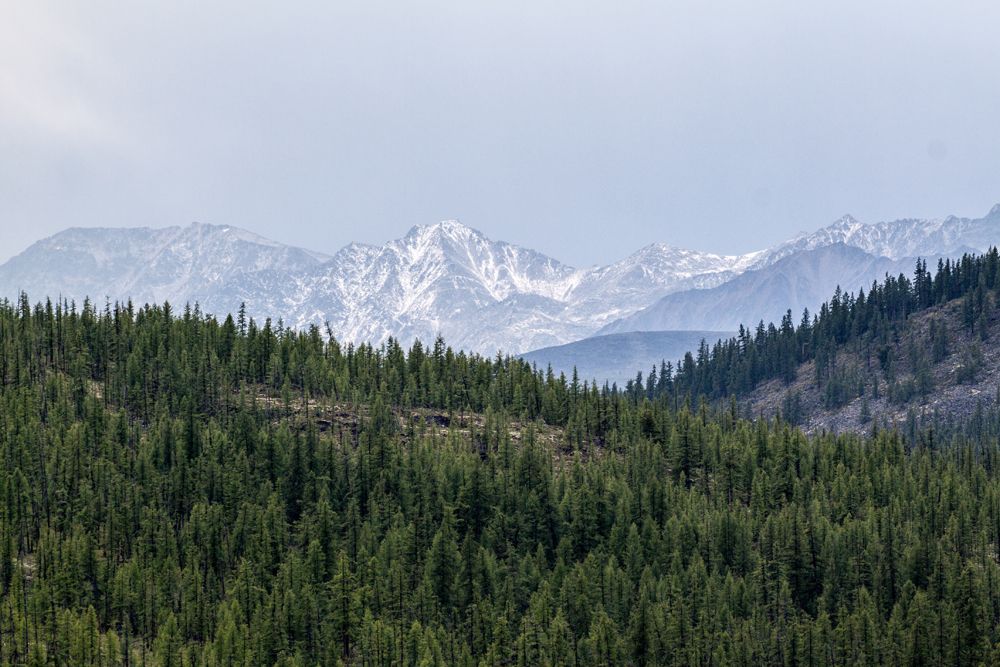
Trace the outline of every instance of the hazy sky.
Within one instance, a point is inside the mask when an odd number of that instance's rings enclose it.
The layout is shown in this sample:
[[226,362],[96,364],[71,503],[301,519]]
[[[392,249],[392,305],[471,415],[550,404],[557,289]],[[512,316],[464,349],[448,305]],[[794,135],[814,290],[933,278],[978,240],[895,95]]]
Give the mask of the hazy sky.
[[332,252],[349,241],[383,242],[416,225],[454,217],[497,238],[532,246],[575,265],[611,261],[653,241],[722,252],[751,251],[849,212],[866,221],[910,216],[981,215],[1000,199],[1000,11],[996,2],[628,1],[364,2],[63,2],[0,0],[0,260],[67,226],[163,226],[198,221],[241,226],[282,241]]

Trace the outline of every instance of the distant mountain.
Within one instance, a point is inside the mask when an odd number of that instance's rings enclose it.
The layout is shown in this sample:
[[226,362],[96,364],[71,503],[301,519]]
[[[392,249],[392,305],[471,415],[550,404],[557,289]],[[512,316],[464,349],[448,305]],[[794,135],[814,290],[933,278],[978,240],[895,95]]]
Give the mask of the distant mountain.
[[132,300],[138,304],[169,301],[175,305],[198,302],[206,312],[233,313],[244,301],[251,315],[282,317],[287,325],[298,327],[329,322],[336,336],[342,341],[380,343],[390,336],[409,342],[416,338],[430,340],[442,333],[453,346],[487,353],[525,350],[586,337],[602,324],[631,313],[672,290],[721,283],[743,268],[748,259],[678,249],[657,243],[611,265],[579,270],[532,250],[492,239],[454,220],[432,225],[413,227],[406,236],[377,247],[353,243],[331,256],[279,244],[234,227],[199,224],[163,229],[71,229],[39,242],[0,267],[0,293],[12,297],[24,290],[33,298],[48,296],[77,300]]
[[861,223],[848,214],[832,224],[811,234],[803,234],[763,254],[759,266],[768,264],[795,253],[840,243],[860,249],[871,255],[900,259],[907,257],[958,256],[966,252],[981,252],[1000,242],[1000,204],[996,204],[984,218],[972,219],[953,216],[933,220],[905,219],[869,224]]
[[551,366],[555,373],[563,373],[570,378],[575,367],[581,382],[597,380],[598,386],[608,382],[623,386],[627,380],[635,378],[636,372],[642,371],[645,377],[654,366],[658,368],[662,360],[674,364],[688,352],[697,350],[703,340],[711,345],[720,339],[732,337],[733,332],[711,331],[650,331],[622,333],[598,336],[567,344],[540,349],[521,355],[523,359],[544,370]]
[[[105,298],[120,300],[131,298],[138,303],[171,301],[175,303],[198,302],[207,310],[234,311],[243,298],[267,292],[269,282],[276,289],[284,289],[292,266],[299,272],[322,266],[329,256],[283,245],[234,227],[195,223],[185,227],[116,229],[106,228],[72,228],[36,243],[0,267],[0,293],[11,297],[24,290],[33,298],[62,297],[80,302],[87,296],[102,305]],[[273,312],[282,312],[280,299],[260,306],[274,308]]]
[[[491,354],[499,350],[514,353],[572,342],[595,334],[643,330],[731,330],[742,321],[750,323],[821,301],[836,283],[851,290],[888,269],[907,256],[955,255],[967,250],[981,251],[1000,240],[1000,204],[982,219],[905,220],[867,225],[847,217],[823,229],[758,252],[730,257],[654,243],[615,263],[579,270],[536,251],[492,239],[454,220],[413,228],[404,237],[379,246],[352,244],[331,255],[283,245],[234,227],[199,224],[161,229],[70,229],[37,243],[0,267],[0,295],[13,297],[23,289],[33,299],[47,298],[132,300],[138,304],[168,300],[176,306],[198,302],[204,311],[220,314],[236,311],[244,301],[251,316],[281,318],[295,328],[328,322],[336,336],[344,342],[380,344],[392,335],[407,344],[415,338],[429,340],[441,333],[454,347]],[[836,246],[839,250],[810,255]]]
[[723,256],[704,252],[681,249],[665,244],[650,244],[624,259],[604,267],[597,267],[581,272],[579,282],[569,294],[571,303],[568,315],[595,325],[603,325],[646,306],[659,297],[679,290],[712,287],[723,283],[744,271],[758,261],[763,253],[757,252],[734,256]]
[[874,281],[884,278],[885,274],[912,273],[916,261],[909,259],[897,260],[871,255],[857,248],[835,243],[834,245],[799,251],[783,258],[769,266],[747,271],[727,282],[711,289],[691,290],[670,294],[648,307],[603,328],[600,335],[630,331],[652,331],[705,328],[717,330],[737,330],[741,324],[753,327],[759,322],[778,322],[789,308],[797,325],[804,308],[814,311],[839,287],[851,292],[870,287]]
[[351,245],[302,280],[299,297],[304,306],[292,321],[300,325],[321,318],[328,320],[336,334],[349,341],[381,341],[391,335],[408,342],[416,338],[430,340],[440,333],[455,347],[490,353],[500,350],[515,352],[582,338],[624,313],[630,313],[670,291],[694,285],[721,283],[739,267],[740,258],[678,250],[665,245],[651,246],[611,266],[579,270],[539,253],[506,242],[490,240],[479,232],[454,220],[414,228],[404,237],[380,247]]

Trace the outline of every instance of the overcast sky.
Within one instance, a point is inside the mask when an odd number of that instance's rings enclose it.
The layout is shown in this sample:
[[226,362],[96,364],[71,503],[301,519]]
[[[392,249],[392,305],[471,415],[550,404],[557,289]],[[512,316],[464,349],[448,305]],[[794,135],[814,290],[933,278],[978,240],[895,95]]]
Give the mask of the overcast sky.
[[67,226],[164,226],[198,221],[241,226],[281,241],[332,252],[351,240],[382,243],[415,225],[455,217],[495,238],[532,246],[576,266],[615,260],[652,241],[728,253],[757,249],[850,212],[864,221],[903,217],[980,216],[1000,199],[1000,11],[996,2],[628,1],[364,2],[63,2],[0,0],[0,260]]

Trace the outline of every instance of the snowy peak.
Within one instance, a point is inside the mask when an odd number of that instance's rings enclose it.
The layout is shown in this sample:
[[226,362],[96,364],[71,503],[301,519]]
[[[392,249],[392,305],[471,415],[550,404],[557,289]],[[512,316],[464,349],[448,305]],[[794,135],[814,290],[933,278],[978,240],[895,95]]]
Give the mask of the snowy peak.
[[850,235],[858,232],[864,225],[853,216],[850,214],[844,214],[826,229],[835,230],[845,235]]
[[626,258],[609,266],[609,268],[642,264],[647,265],[651,264],[654,271],[673,277],[688,277],[696,275],[737,270],[746,264],[759,254],[755,252],[742,255],[721,255],[701,251],[684,249],[663,243],[654,243],[644,247]]
[[464,224],[459,219],[449,219],[426,225],[416,225],[411,228],[404,238],[437,239],[449,239],[461,242],[474,237],[481,239],[485,239],[484,235],[477,230]]
[[539,303],[551,308],[567,291],[576,270],[538,252],[491,240],[478,231],[452,220],[433,225],[414,227],[405,236],[379,247],[353,246],[340,252],[311,283],[318,285],[314,299],[331,304],[325,311],[334,313],[331,323],[342,338],[352,342],[384,340],[387,335],[428,340],[441,333],[468,349],[493,351],[527,343],[521,336],[531,336],[533,332],[512,333],[513,322],[480,331],[483,311],[493,309],[494,317],[530,320]]
[[1000,228],[997,224],[1000,216],[1000,203],[985,218],[973,219],[951,216],[941,219],[904,219],[873,223],[864,223],[849,215],[844,216],[826,227],[810,234],[802,235],[782,244],[764,254],[756,266],[766,266],[794,253],[840,243],[863,250],[872,255],[894,259],[909,257],[958,254],[968,251],[984,251],[1000,240]]
[[540,253],[504,242],[492,241],[480,232],[455,220],[448,220],[432,225],[415,227],[402,239],[388,243],[384,252],[394,253],[405,270],[427,282],[446,276],[463,276],[477,282],[494,300],[502,300],[515,293],[523,293],[554,297],[563,290],[557,285],[572,274],[574,270]]

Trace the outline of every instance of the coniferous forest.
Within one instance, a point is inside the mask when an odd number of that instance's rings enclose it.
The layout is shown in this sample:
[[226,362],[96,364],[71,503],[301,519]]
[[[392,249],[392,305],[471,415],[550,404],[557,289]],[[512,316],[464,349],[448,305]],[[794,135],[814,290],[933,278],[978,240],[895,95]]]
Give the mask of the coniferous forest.
[[757,328],[618,389],[538,370],[513,357],[482,358],[434,345],[341,347],[329,330],[296,331],[238,314],[217,319],[191,307],[34,303],[26,297],[0,307],[0,665],[498,665],[1000,665],[1000,415],[988,410],[972,428],[930,424],[908,433],[876,428],[866,435],[804,434],[782,418],[746,420],[738,397],[766,379],[785,377],[807,359],[821,366],[837,347],[858,340],[882,341],[912,313],[958,299],[972,329],[993,316],[1000,262],[995,252],[888,280],[859,295],[836,295],[817,315]]

